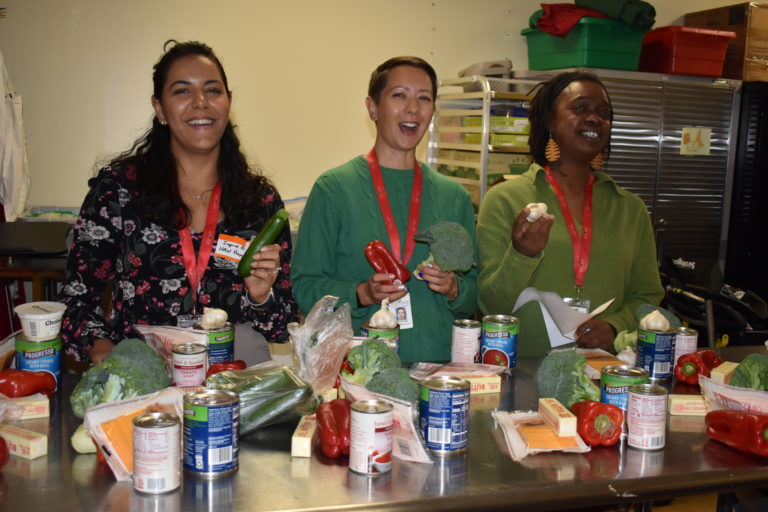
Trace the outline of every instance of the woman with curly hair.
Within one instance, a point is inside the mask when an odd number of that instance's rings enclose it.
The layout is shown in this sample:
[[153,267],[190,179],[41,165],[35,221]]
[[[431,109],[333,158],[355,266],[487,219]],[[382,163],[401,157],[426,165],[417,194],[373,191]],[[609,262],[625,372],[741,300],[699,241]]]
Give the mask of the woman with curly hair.
[[[285,337],[286,325],[298,317],[289,276],[291,253],[290,231],[286,227],[273,245],[265,247],[253,257],[250,275],[243,279],[235,270],[248,240],[257,234],[275,211],[283,207],[279,194],[267,178],[251,171],[230,120],[231,94],[224,69],[212,49],[203,43],[168,41],[165,52],[154,67],[152,104],[155,112],[150,129],[126,152],[116,157],[89,182],[90,190],[82,205],[60,300],[68,306],[61,329],[66,354],[79,361],[101,362],[121,339],[134,336],[134,324],[167,325],[187,325],[207,307],[224,308],[232,324],[249,322],[271,342]],[[105,314],[101,299],[109,282],[113,282],[109,312]]]

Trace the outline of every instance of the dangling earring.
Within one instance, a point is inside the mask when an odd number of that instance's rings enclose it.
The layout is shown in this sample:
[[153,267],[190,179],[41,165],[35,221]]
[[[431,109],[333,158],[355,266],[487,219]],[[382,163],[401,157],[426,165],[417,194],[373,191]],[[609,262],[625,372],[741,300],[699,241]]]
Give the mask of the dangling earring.
[[167,121],[163,119],[159,119],[159,123],[164,126],[167,125]]
[[604,164],[605,160],[605,156],[603,152],[599,152],[591,161],[590,164],[591,168],[595,171],[597,171],[601,170],[601,169]]
[[556,141],[552,137],[550,132],[550,135],[546,145],[545,152],[545,157],[548,162],[557,162],[560,158],[560,149]]

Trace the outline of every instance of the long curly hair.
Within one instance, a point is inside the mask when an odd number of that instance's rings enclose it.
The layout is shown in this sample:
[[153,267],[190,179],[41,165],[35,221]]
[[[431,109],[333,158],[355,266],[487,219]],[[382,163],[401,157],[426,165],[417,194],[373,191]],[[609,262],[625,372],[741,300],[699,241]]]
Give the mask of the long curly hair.
[[[533,89],[538,91],[531,102],[529,112],[530,127],[529,144],[531,152],[535,162],[543,166],[547,164],[545,153],[546,146],[549,138],[549,132],[548,127],[550,119],[554,116],[554,105],[557,98],[567,86],[576,81],[588,81],[596,83],[602,87],[610,101],[607,90],[597,76],[587,72],[575,71],[562,73],[545,82],[539,84]],[[610,139],[604,151],[606,159],[610,153]],[[613,115],[611,115],[611,123],[613,120]]]
[[[180,196],[178,185],[178,168],[170,147],[170,130],[168,126],[161,125],[157,116],[153,116],[151,126],[129,149],[113,159],[110,165],[124,168],[132,166],[136,171],[136,206],[140,215],[164,227],[178,229],[185,226],[190,213]],[[251,168],[240,148],[240,142],[232,123],[228,121],[221,139],[218,161],[218,170],[222,191],[221,207],[227,220],[235,226],[245,224],[252,216],[251,212],[255,205],[259,205],[267,194],[275,192],[274,185],[256,169]],[[210,59],[218,68],[228,95],[231,95],[226,74],[220,61],[210,47],[198,41],[178,42],[169,39],[164,46],[164,53],[154,66],[153,79],[153,93],[155,98],[161,98],[170,68],[178,60],[189,55],[199,55]]]

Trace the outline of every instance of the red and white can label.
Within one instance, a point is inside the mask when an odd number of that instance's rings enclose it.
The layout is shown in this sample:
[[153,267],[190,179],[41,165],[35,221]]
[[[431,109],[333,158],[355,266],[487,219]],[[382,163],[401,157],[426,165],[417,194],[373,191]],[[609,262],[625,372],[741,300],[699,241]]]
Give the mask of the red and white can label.
[[648,450],[662,449],[665,445],[667,402],[667,390],[660,386],[648,384],[628,386],[627,425],[627,442],[630,447]]
[[357,473],[373,475],[390,471],[392,462],[393,426],[393,420],[392,405],[386,402],[375,400],[354,402],[351,406],[349,469]]
[[452,324],[452,341],[451,362],[472,363],[480,362],[480,349],[481,325],[479,321],[465,319],[455,320]]
[[134,489],[144,493],[158,494],[172,491],[178,488],[181,482],[181,437],[180,420],[174,415],[163,413],[148,413],[135,418],[133,422],[133,444],[134,450],[132,479]]
[[173,384],[180,387],[191,386],[202,386],[205,382],[208,365],[208,350],[205,345],[189,343],[187,344],[178,344],[173,347],[172,362],[172,370]]

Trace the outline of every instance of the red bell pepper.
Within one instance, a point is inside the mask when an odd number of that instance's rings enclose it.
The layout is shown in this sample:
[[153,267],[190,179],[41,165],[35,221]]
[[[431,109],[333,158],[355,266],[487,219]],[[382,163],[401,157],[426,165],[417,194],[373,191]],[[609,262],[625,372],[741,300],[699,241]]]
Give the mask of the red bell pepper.
[[674,369],[674,377],[680,382],[693,385],[698,385],[699,381],[699,376],[703,375],[709,378],[711,370],[705,363],[702,357],[697,353],[688,353],[679,357]]
[[53,374],[47,371],[34,371],[10,369],[0,370],[0,393],[12,398],[17,397],[23,397],[38,393],[43,393],[50,397],[56,389],[57,385],[56,380]]
[[624,418],[623,411],[615,405],[590,400],[573,403],[571,410],[577,417],[577,431],[585,443],[591,446],[611,446],[617,443],[621,435]]
[[[702,359],[704,363],[710,371],[718,366],[723,363],[723,360],[718,356],[714,350],[710,349],[707,349],[696,352]],[[706,375],[709,376],[709,373]]]
[[705,418],[708,436],[729,446],[741,451],[761,456],[768,457],[768,414],[762,414],[733,410],[716,410],[708,413]]
[[237,360],[233,361],[228,361],[216,363],[211,364],[208,369],[206,374],[206,378],[210,376],[223,371],[236,370],[244,370],[247,366],[246,362],[242,360]]
[[[396,275],[394,280],[400,281],[400,283],[404,283],[409,280],[411,276],[410,271],[394,258],[384,243],[378,240],[374,240],[367,245],[365,249],[365,254],[366,258],[370,264],[377,273],[384,273]],[[392,284],[393,281],[385,281],[384,284]]]
[[336,399],[329,402],[325,402],[318,406],[316,413],[321,451],[329,458],[337,458],[343,453],[348,455],[349,451],[350,427],[350,413],[351,401],[344,399]]

